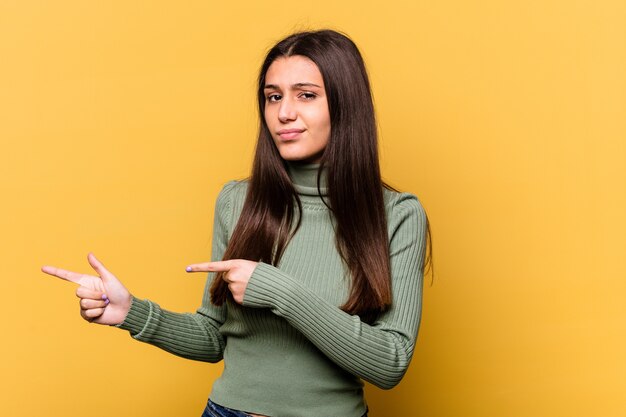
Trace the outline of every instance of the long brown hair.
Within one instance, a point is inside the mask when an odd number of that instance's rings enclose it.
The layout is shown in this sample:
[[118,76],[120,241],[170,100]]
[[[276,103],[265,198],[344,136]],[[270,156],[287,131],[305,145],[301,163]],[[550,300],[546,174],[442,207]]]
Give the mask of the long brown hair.
[[[331,135],[321,161],[320,171],[327,169],[327,204],[336,221],[336,242],[339,253],[348,267],[351,277],[350,294],[342,309],[348,313],[358,315],[366,322],[372,323],[379,314],[389,308],[392,301],[389,250],[386,218],[377,149],[377,131],[370,85],[363,60],[355,44],[347,36],[331,30],[295,33],[282,40],[269,51],[261,67],[258,83],[258,102],[260,118],[259,135],[248,189],[241,215],[226,249],[223,259],[248,259],[277,265],[289,241],[300,225],[301,202],[293,186],[284,161],[277,150],[263,116],[266,98],[264,93],[265,77],[269,67],[277,58],[298,55],[306,57],[315,63],[323,77],[329,109],[331,125]],[[211,301],[217,305],[223,304],[229,294],[227,285],[218,273],[211,289]],[[321,178],[318,173],[318,189]]]

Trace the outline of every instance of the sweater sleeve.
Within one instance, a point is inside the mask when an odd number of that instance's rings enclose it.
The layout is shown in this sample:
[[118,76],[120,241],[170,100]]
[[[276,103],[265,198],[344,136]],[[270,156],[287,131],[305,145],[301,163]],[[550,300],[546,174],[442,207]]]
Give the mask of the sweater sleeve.
[[[219,329],[225,318],[224,308],[215,306],[210,302],[210,288],[214,273],[210,274],[207,280],[201,307],[194,313],[177,313],[165,310],[152,301],[133,298],[130,310],[124,321],[118,327],[129,331],[134,339],[154,345],[176,355],[190,359],[216,363],[222,359],[225,343]],[[234,181],[224,187],[218,197],[215,211],[212,246],[212,260],[221,260],[228,241],[228,228],[232,213],[230,196]]]
[[302,285],[297,280],[271,265],[259,263],[248,284],[244,297],[244,306],[270,309],[300,331],[319,349],[335,363],[349,372],[384,389],[392,388],[400,381],[406,371],[413,353],[421,316],[422,284],[422,268],[425,254],[427,222],[425,213],[417,198],[408,194],[399,194],[388,218],[393,303],[391,308],[371,325],[362,322],[358,316],[348,314]]

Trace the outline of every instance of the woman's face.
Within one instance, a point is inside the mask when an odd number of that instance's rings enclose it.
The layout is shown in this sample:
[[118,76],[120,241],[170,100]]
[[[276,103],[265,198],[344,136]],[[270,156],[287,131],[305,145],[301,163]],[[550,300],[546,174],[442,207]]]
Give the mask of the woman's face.
[[265,105],[264,117],[275,144],[282,158],[288,161],[299,161],[311,163],[318,163],[328,143],[331,129],[328,105],[322,76],[316,64],[305,56],[296,55],[278,58],[271,64],[266,73],[264,91],[266,100]]

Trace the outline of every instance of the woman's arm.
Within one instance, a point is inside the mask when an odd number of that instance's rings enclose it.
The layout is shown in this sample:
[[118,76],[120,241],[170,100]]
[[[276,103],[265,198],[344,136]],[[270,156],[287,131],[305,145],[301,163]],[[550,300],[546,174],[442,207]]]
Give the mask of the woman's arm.
[[134,339],[151,344],[179,356],[190,359],[209,362],[216,362],[221,361],[225,344],[219,331],[219,327],[223,321],[220,311],[214,307],[210,309],[202,307],[195,313],[176,313],[161,309],[159,305],[149,300],[141,300],[133,297],[130,311],[123,323],[117,326],[122,329],[128,330]]

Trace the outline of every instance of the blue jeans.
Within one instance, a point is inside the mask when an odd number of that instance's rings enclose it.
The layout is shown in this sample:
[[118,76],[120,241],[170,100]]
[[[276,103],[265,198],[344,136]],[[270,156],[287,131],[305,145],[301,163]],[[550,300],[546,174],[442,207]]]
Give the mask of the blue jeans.
[[[209,400],[205,409],[201,417],[250,417],[250,415],[244,412],[231,409],[216,404]],[[366,417],[368,416],[367,412],[361,417]]]
[[250,417],[250,415],[244,412],[230,409],[219,405],[214,403],[210,400],[209,400],[205,409],[201,417]]

